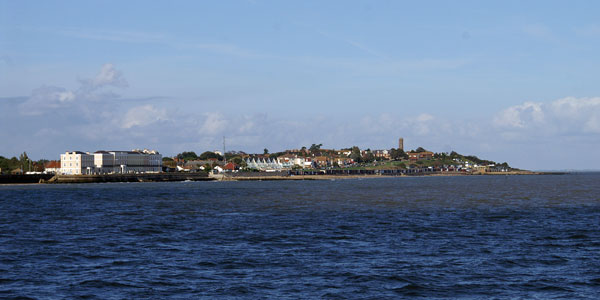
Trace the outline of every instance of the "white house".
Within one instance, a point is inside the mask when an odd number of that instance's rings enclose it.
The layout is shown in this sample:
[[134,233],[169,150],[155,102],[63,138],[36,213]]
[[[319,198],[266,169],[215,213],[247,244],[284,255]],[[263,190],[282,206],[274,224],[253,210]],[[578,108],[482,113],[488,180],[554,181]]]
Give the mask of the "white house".
[[44,165],[44,173],[47,174],[56,174],[60,172],[61,164],[60,166],[60,161],[50,161]]

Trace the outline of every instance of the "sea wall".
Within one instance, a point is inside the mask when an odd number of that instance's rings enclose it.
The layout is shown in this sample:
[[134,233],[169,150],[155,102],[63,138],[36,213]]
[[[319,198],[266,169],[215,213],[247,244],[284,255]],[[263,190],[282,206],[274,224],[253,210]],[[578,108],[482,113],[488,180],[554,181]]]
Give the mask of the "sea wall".
[[89,183],[112,182],[154,182],[177,181],[184,181],[188,180],[193,181],[205,181],[214,180],[213,178],[209,178],[206,173],[180,173],[176,172],[176,173],[128,174],[118,174],[96,175],[58,175],[47,181],[47,183]]
[[38,183],[41,181],[45,181],[50,179],[55,175],[53,174],[0,174],[0,184],[15,184],[34,183]]

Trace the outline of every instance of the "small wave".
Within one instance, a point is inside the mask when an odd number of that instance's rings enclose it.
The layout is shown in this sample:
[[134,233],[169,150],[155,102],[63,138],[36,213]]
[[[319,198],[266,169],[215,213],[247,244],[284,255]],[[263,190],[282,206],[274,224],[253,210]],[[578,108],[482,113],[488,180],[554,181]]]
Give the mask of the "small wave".
[[342,295],[330,292],[327,292],[321,296],[321,298],[328,299],[347,299],[347,297],[342,296]]
[[254,260],[250,259],[247,259],[243,261],[234,261],[228,260],[220,262],[219,265],[222,269],[230,269],[249,268],[253,268],[257,266],[258,262]]
[[338,228],[336,229],[345,230],[352,230],[356,227],[345,225],[340,225],[336,227]]
[[410,281],[405,278],[398,275],[391,275],[384,278],[390,281],[403,282],[407,283],[411,283]]
[[518,267],[525,267],[525,265],[515,260],[507,259],[500,259],[498,262],[498,264],[502,266],[507,268]]
[[591,285],[600,286],[600,278],[593,278],[595,279],[591,279],[590,282]]
[[557,240],[560,239],[554,236],[545,236],[543,237],[535,239],[538,240]]
[[94,295],[90,294],[87,294],[83,295],[78,295],[77,298],[80,299],[98,299],[98,297]]
[[36,300],[36,298],[33,298],[25,296],[15,296],[17,297],[7,298],[5,299],[16,300]]
[[195,264],[198,266],[213,267],[218,265],[212,262],[211,262],[202,261]]
[[333,236],[328,239],[335,240],[350,240],[353,238],[350,236],[343,235],[339,236]]
[[59,244],[60,242],[60,241],[52,239],[43,239],[35,241],[42,244],[52,245]]
[[125,232],[130,233],[134,233],[140,235],[149,235],[165,233],[161,230],[159,230],[151,228],[130,228],[132,229],[125,230]]
[[135,262],[130,260],[115,260],[117,261],[113,261],[111,264],[115,266],[119,266],[130,265],[135,264]]
[[489,215],[491,216],[486,216],[485,219],[489,221],[493,221],[507,219],[511,218],[511,216],[509,215]]
[[567,238],[572,239],[587,239],[590,237],[584,234],[575,234],[570,236]]
[[92,254],[83,254],[82,257],[86,258],[84,259],[94,260],[105,259],[109,259],[110,257],[100,255]]
[[566,292],[570,292],[574,291],[566,287],[564,287],[553,285],[545,285],[541,287],[538,287],[538,290],[543,291],[549,291]]
[[87,287],[99,288],[114,287],[133,287],[133,288],[137,287],[137,286],[119,282],[109,281],[94,279],[92,280],[86,280],[78,283],[77,285]]
[[390,289],[393,291],[399,294],[405,295],[408,296],[419,296],[421,295],[420,291],[426,291],[427,289],[426,287],[413,283],[409,283],[401,287],[397,288]]

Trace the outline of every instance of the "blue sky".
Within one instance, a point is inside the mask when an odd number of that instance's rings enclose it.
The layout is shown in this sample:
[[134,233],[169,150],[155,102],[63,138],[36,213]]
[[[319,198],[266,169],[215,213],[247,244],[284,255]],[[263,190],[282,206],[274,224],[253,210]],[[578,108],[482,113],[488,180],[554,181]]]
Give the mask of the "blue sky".
[[240,1],[153,3],[146,1],[0,1],[0,138],[0,155],[11,156],[27,151],[32,157],[54,159],[67,150],[154,148],[169,156],[189,149],[198,152],[222,148],[222,136],[227,136],[228,149],[258,152],[265,148],[275,151],[321,143],[329,149],[357,145],[362,148],[381,149],[396,147],[398,137],[403,136],[408,150],[421,146],[433,151],[456,151],[531,169],[600,169],[600,161],[591,155],[600,147],[600,89],[597,72],[600,68],[600,22],[595,14],[600,8],[596,1],[559,2],[547,1],[417,1],[255,1]]

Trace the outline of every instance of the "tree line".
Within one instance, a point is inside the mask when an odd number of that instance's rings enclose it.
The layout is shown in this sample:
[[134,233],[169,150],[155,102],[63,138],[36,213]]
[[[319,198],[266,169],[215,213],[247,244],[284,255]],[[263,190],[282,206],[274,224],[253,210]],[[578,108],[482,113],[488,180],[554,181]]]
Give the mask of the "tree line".
[[10,173],[14,171],[29,172],[31,171],[40,172],[44,171],[44,164],[48,162],[48,160],[42,159],[37,161],[31,160],[25,151],[17,157],[7,158],[3,156],[0,156],[0,173]]

